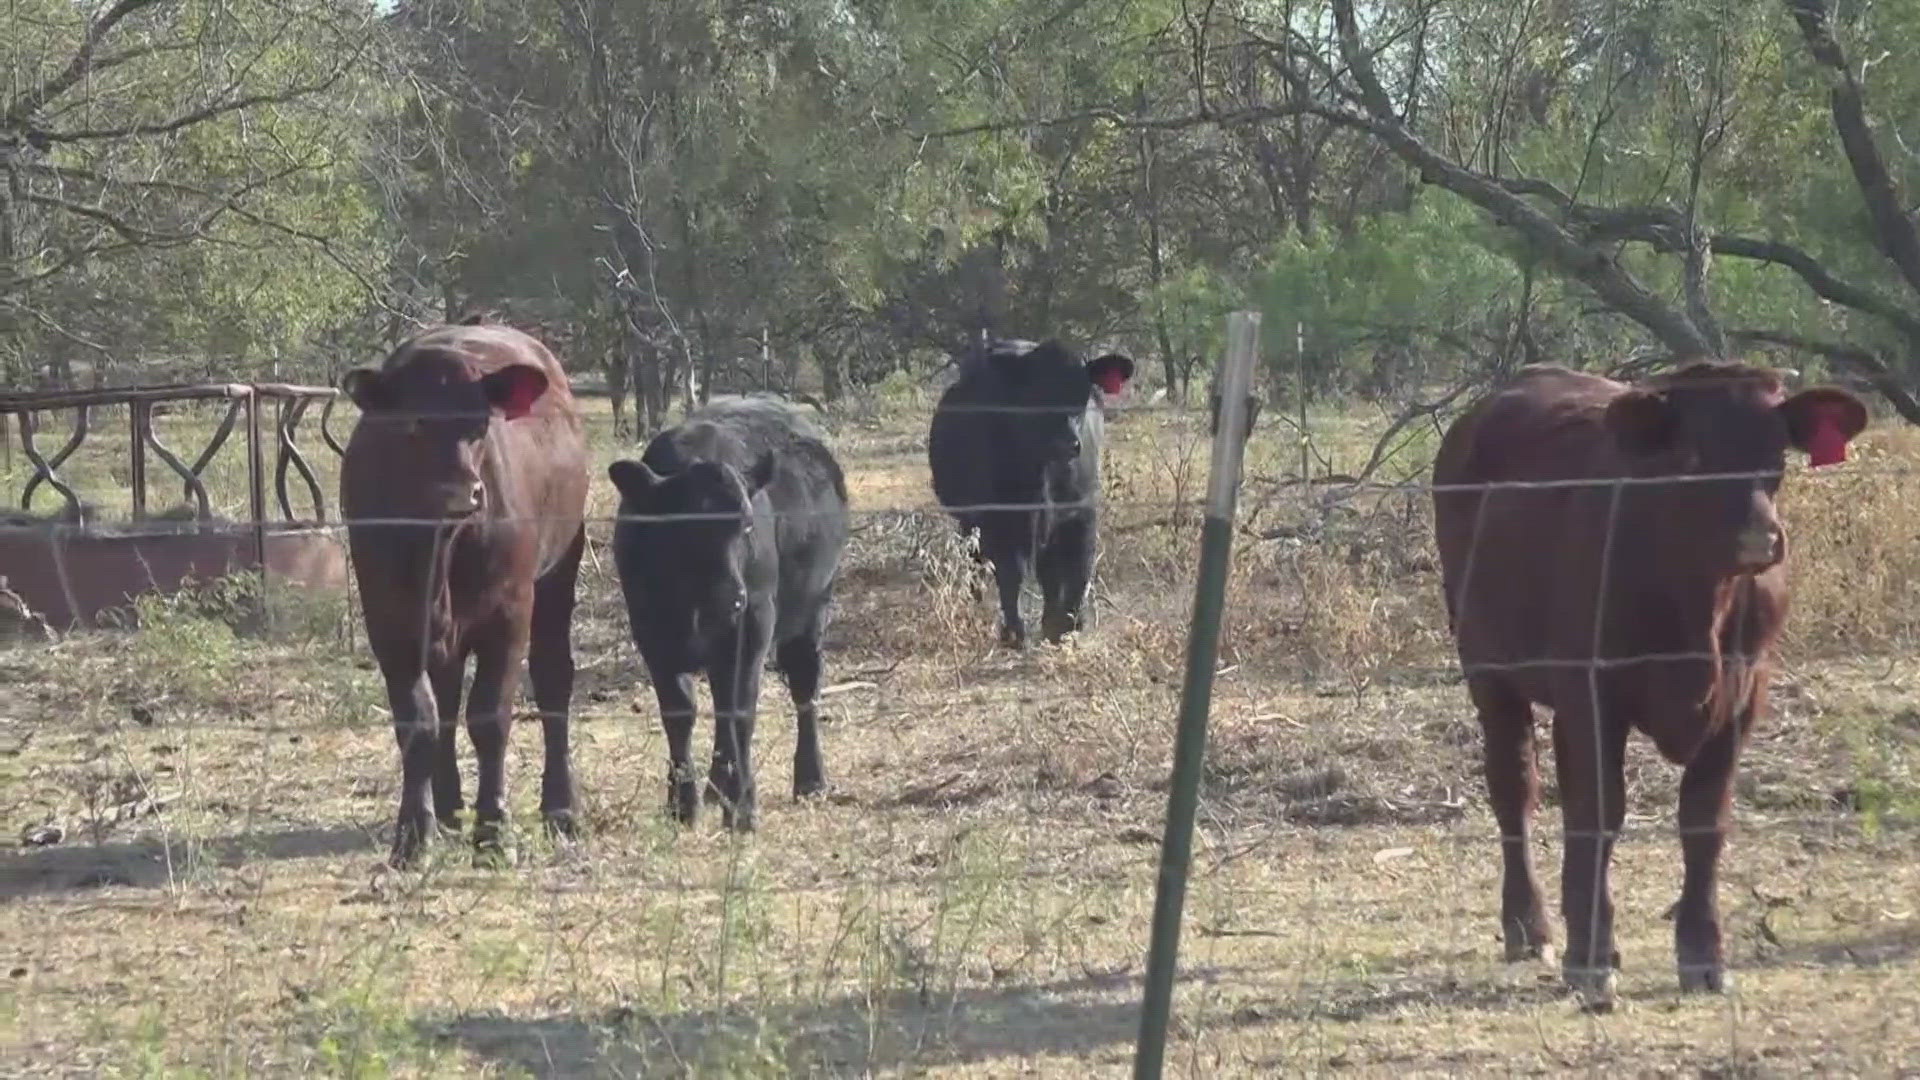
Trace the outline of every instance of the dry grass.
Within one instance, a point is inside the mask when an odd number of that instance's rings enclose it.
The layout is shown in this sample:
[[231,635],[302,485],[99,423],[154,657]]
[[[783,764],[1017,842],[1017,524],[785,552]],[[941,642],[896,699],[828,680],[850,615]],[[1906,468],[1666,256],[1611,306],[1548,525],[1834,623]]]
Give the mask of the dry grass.
[[[665,752],[603,550],[590,559],[582,586],[576,759],[586,810],[580,844],[553,851],[532,826],[539,735],[522,724],[510,760],[519,865],[479,871],[459,844],[440,844],[421,873],[380,870],[398,774],[377,683],[344,600],[276,590],[270,631],[229,631],[219,595],[146,605],[139,634],[92,634],[0,650],[0,826],[0,925],[9,973],[0,987],[0,1069],[19,1075],[1122,1075],[1131,1052],[1207,460],[1201,418],[1141,409],[1113,422],[1096,628],[1079,641],[1018,656],[995,649],[990,601],[972,596],[969,565],[925,487],[923,401],[894,401],[833,419],[860,518],[829,643],[828,800],[800,807],[784,795],[793,722],[776,680],[762,702],[763,831],[736,843],[713,820],[680,834],[661,821]],[[1606,1019],[1579,1015],[1544,969],[1497,963],[1497,851],[1478,779],[1478,736],[1448,663],[1423,495],[1391,492],[1310,511],[1297,489],[1262,481],[1292,467],[1297,444],[1271,424],[1253,439],[1244,533],[1235,556],[1170,1066],[1177,1075],[1553,1073],[1888,1076],[1920,1059],[1920,671],[1914,664],[1920,533],[1920,437],[1905,429],[1875,431],[1854,464],[1788,480],[1798,579],[1785,677],[1745,769],[1723,890],[1738,993],[1714,1001],[1677,997],[1666,910],[1680,866],[1671,830],[1676,773],[1636,743],[1617,885],[1626,1007]],[[1367,416],[1315,416],[1316,449],[1338,469],[1356,469],[1371,441]],[[97,455],[76,475],[102,503],[112,465]],[[1549,810],[1541,836],[1549,889],[1557,882],[1557,823]],[[1419,476],[1418,446],[1392,476]]]

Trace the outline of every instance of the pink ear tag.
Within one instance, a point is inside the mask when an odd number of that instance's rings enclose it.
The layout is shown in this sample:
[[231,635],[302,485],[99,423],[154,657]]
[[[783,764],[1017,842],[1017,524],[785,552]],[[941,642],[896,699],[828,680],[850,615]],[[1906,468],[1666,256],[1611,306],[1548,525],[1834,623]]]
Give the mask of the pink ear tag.
[[1807,446],[1811,467],[1819,467],[1844,462],[1847,458],[1848,441],[1840,425],[1839,414],[1845,407],[1829,404],[1816,406],[1814,412],[1814,426],[1808,437]]

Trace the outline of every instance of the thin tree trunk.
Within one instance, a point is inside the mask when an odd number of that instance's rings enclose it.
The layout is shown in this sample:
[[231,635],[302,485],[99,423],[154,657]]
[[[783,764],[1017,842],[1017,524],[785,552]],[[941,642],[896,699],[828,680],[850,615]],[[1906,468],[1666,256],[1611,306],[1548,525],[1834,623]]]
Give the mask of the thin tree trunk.
[[830,345],[824,346],[816,345],[814,349],[822,380],[822,394],[825,401],[831,404],[839,401],[843,393],[844,381],[844,359],[841,350]]
[[607,350],[603,360],[603,368],[609,393],[615,436],[619,438],[628,434],[625,415],[629,381],[630,363],[625,349],[616,345]]
[[[1189,388],[1182,376],[1180,360],[1176,353],[1166,318],[1164,287],[1165,273],[1157,187],[1154,174],[1155,154],[1151,131],[1143,128],[1139,137],[1138,150],[1142,177],[1142,200],[1150,284],[1154,293],[1153,321],[1156,344],[1160,351],[1167,393],[1177,405],[1185,405]],[[1143,116],[1147,110],[1144,84],[1136,84],[1135,111]]]

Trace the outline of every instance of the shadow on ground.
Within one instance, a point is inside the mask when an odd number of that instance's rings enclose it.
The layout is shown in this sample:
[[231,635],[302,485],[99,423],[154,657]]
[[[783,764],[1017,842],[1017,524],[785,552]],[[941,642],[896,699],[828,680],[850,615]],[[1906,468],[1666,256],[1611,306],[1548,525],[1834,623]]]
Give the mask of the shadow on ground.
[[[1094,1061],[1129,1057],[1138,1032],[1139,979],[1116,975],[1023,986],[929,995],[907,992],[838,998],[809,1006],[740,1007],[665,1015],[634,1014],[625,1009],[597,1019],[566,1014],[530,1019],[487,1013],[419,1023],[425,1037],[457,1045],[491,1064],[548,1078],[678,1075],[872,1075],[906,1069],[1065,1055]],[[1253,1017],[1222,1022],[1258,1023]]]
[[233,868],[250,862],[350,855],[375,849],[375,838],[370,830],[355,825],[250,832],[208,839],[179,838],[169,841],[157,839],[83,846],[73,845],[0,853],[0,902],[9,902],[33,896],[114,886],[149,888],[162,887],[199,867]]

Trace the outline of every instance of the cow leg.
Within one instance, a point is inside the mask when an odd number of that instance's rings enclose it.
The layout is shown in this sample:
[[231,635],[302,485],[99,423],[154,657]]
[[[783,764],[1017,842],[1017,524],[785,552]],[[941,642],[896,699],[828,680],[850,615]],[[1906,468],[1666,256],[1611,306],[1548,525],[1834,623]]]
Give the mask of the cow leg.
[[394,840],[388,862],[396,868],[409,867],[417,858],[420,847],[434,827],[434,814],[428,799],[438,754],[439,714],[434,692],[424,671],[387,672],[386,687],[402,764],[402,780]]
[[1020,596],[1025,571],[1026,553],[1015,545],[997,545],[986,553],[993,566],[1001,612],[1001,643],[1007,647],[1020,649],[1025,647],[1027,637],[1025,625],[1020,612]]
[[668,804],[677,821],[689,826],[696,820],[699,801],[699,793],[690,759],[692,733],[696,717],[693,673],[673,672],[650,666],[651,681],[655,689],[669,754]]
[[765,655],[764,645],[755,647],[756,632],[747,629],[749,623],[743,623],[741,632],[746,638],[721,646],[726,655],[714,657],[707,670],[715,715],[713,752],[708,781],[710,789],[721,802],[725,828],[750,832],[755,826],[757,798],[751,752],[761,668]]
[[1507,962],[1537,958],[1552,961],[1551,938],[1531,851],[1531,826],[1539,795],[1533,710],[1529,702],[1505,683],[1483,674],[1467,680],[1483,734],[1484,771],[1490,804],[1500,830],[1503,864],[1501,923]]
[[1093,520],[1089,517],[1068,520],[1059,523],[1043,549],[1036,568],[1043,594],[1042,634],[1045,640],[1056,643],[1066,634],[1086,627],[1091,622],[1081,608],[1086,596],[1095,554],[1095,528]]
[[540,809],[549,834],[572,837],[574,799],[569,739],[570,702],[575,676],[571,634],[578,570],[585,543],[583,526],[560,561],[535,585],[528,651],[528,673],[532,692],[541,715],[544,754]]
[[1726,983],[1723,943],[1717,900],[1717,867],[1729,822],[1736,764],[1749,716],[1742,715],[1737,724],[1724,725],[1712,735],[1686,767],[1681,780],[1678,817],[1684,868],[1683,886],[1675,914],[1675,939],[1679,981],[1682,991],[1722,992]]
[[818,734],[817,700],[822,670],[820,635],[822,618],[818,615],[804,631],[778,645],[776,659],[796,709],[797,735],[793,772],[793,792],[796,799],[822,793],[827,787]]
[[478,776],[474,806],[474,843],[477,850],[488,854],[499,852],[505,817],[505,751],[510,740],[513,698],[518,674],[528,648],[525,632],[514,633],[512,628],[502,628],[475,651],[476,665],[467,707],[467,729],[478,759]]
[[428,678],[437,706],[437,725],[436,753],[431,784],[434,812],[440,827],[458,831],[460,812],[463,808],[457,750],[457,741],[465,661],[463,654],[447,662],[429,667]]
[[1609,875],[1611,854],[1625,815],[1624,756],[1627,726],[1603,716],[1597,723],[1590,708],[1570,708],[1556,714],[1554,725],[1556,770],[1561,790],[1564,831],[1562,911],[1567,924],[1567,943],[1561,966],[1566,982],[1593,1012],[1612,1008],[1619,954],[1615,945]]

